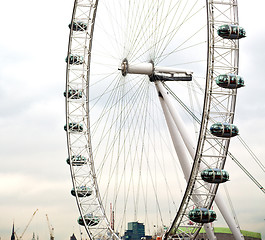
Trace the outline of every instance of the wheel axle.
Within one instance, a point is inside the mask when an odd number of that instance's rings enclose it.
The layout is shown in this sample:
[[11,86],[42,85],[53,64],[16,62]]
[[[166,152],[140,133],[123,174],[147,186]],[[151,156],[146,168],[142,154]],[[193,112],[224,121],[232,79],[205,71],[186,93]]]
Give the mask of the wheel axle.
[[125,76],[128,74],[136,74],[145,75],[149,76],[151,82],[158,81],[156,80],[163,81],[191,81],[192,79],[192,71],[178,69],[166,67],[154,66],[153,62],[145,63],[131,63],[129,64],[127,58],[122,61],[121,67],[117,70],[121,70],[123,76]]

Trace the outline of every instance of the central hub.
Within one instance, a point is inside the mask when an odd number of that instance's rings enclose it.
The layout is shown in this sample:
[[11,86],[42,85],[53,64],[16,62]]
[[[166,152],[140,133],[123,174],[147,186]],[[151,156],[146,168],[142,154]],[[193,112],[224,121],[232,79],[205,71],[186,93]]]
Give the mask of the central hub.
[[153,62],[145,63],[128,63],[128,59],[124,59],[119,70],[121,70],[123,76],[125,76],[128,74],[136,74],[145,75],[149,76],[151,82],[158,80],[161,81],[191,81],[192,79],[192,71],[182,70],[169,67],[164,67],[154,66]]
[[154,70],[154,66],[153,63],[131,63],[129,64],[127,59],[124,59],[121,65],[121,68],[118,69],[121,70],[123,76],[125,76],[129,73],[130,74],[135,74],[148,75],[148,76],[153,74]]

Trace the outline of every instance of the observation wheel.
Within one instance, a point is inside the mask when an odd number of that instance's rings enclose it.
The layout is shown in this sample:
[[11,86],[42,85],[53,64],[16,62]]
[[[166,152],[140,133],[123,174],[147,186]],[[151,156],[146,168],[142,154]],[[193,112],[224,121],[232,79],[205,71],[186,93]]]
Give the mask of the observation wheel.
[[66,124],[64,128],[67,133],[68,157],[73,185],[71,193],[75,197],[80,213],[78,223],[85,227],[90,239],[118,239],[135,234],[134,228],[141,229],[138,237],[160,236],[164,239],[194,239],[203,225],[210,239],[214,239],[214,235],[209,223],[215,220],[216,214],[211,208],[216,195],[219,183],[223,183],[229,179],[229,174],[224,168],[230,138],[238,134],[238,128],[233,124],[237,89],[244,86],[243,78],[238,75],[238,63],[239,39],[245,37],[245,30],[238,25],[237,1],[227,0],[218,1],[190,0],[181,1],[161,0],[75,0],[71,23],[67,59],[66,89],[64,95],[66,99]]

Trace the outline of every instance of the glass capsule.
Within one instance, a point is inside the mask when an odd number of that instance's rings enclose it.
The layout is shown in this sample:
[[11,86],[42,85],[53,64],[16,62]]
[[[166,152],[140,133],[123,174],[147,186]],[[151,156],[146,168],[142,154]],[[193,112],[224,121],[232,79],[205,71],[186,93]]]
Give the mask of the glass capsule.
[[214,221],[215,219],[216,221],[216,213],[212,210],[210,210],[206,208],[196,208],[192,210],[191,210],[188,215],[189,219],[194,222],[199,223],[209,223]]
[[66,94],[66,90],[64,93],[65,98],[66,96],[71,99],[81,99],[82,97],[82,90],[70,89],[69,88],[67,96]]
[[237,127],[235,125],[227,123],[215,123],[210,127],[210,131],[212,135],[219,137],[229,138],[238,135],[239,131]]
[[[83,130],[83,125],[79,123],[69,123],[69,130],[73,132],[82,132]],[[67,127],[65,124],[64,129],[66,131],[67,131]]]
[[[99,222],[99,218],[97,216],[93,216],[93,214],[91,213],[87,214],[84,217],[85,221],[88,226],[94,226],[98,224]],[[78,219],[78,223],[83,226],[85,226],[85,224],[81,216]]]
[[[83,31],[87,30],[87,24],[83,22],[79,21],[77,22],[73,22],[73,31]],[[68,26],[71,30],[71,22]]]
[[246,37],[246,33],[244,29],[245,28],[243,28],[239,26],[230,24],[231,25],[228,24],[224,25],[223,25],[218,28],[217,33],[219,36],[225,39],[240,39]]
[[237,75],[231,74],[222,74],[224,75],[219,75],[215,80],[217,85],[223,88],[234,89],[239,88],[244,86],[244,82],[243,78]]
[[[79,155],[75,156],[75,155],[71,157],[72,162],[72,166],[81,166],[87,163],[87,159],[83,156]],[[66,162],[70,165],[70,158],[67,158]]]
[[71,191],[71,194],[74,196],[82,197],[86,197],[91,196],[92,192],[92,191],[89,187],[83,186],[79,186],[81,187],[77,187],[75,192],[74,187]]
[[84,59],[83,56],[78,55],[74,55],[70,54],[70,55],[66,57],[65,61],[68,62],[69,60],[69,64],[74,65],[80,65],[84,63]]
[[210,183],[223,183],[229,180],[229,175],[227,171],[219,169],[206,169],[201,172],[201,176],[204,181]]

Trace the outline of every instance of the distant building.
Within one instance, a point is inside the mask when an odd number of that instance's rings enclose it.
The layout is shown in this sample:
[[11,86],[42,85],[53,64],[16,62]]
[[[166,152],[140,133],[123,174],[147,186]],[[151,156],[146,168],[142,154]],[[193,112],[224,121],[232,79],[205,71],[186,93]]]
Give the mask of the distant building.
[[35,240],[35,233],[33,233],[33,236],[32,240]]
[[73,232],[73,234],[70,238],[70,240],[77,240],[74,234]]
[[[217,239],[218,240],[232,240],[236,239],[233,237],[231,230],[227,228],[222,228],[214,227],[214,232]],[[253,232],[241,230],[241,232],[243,235],[245,240],[261,240],[261,235],[262,234]],[[196,240],[208,240],[207,236],[204,229],[202,229],[196,238]]]
[[14,227],[14,221],[13,224],[12,231],[11,240],[15,240],[15,236]]
[[128,230],[126,230],[126,231],[123,238],[125,240],[139,240],[144,237],[145,237],[145,227],[143,223],[133,222],[129,222],[128,225]]

